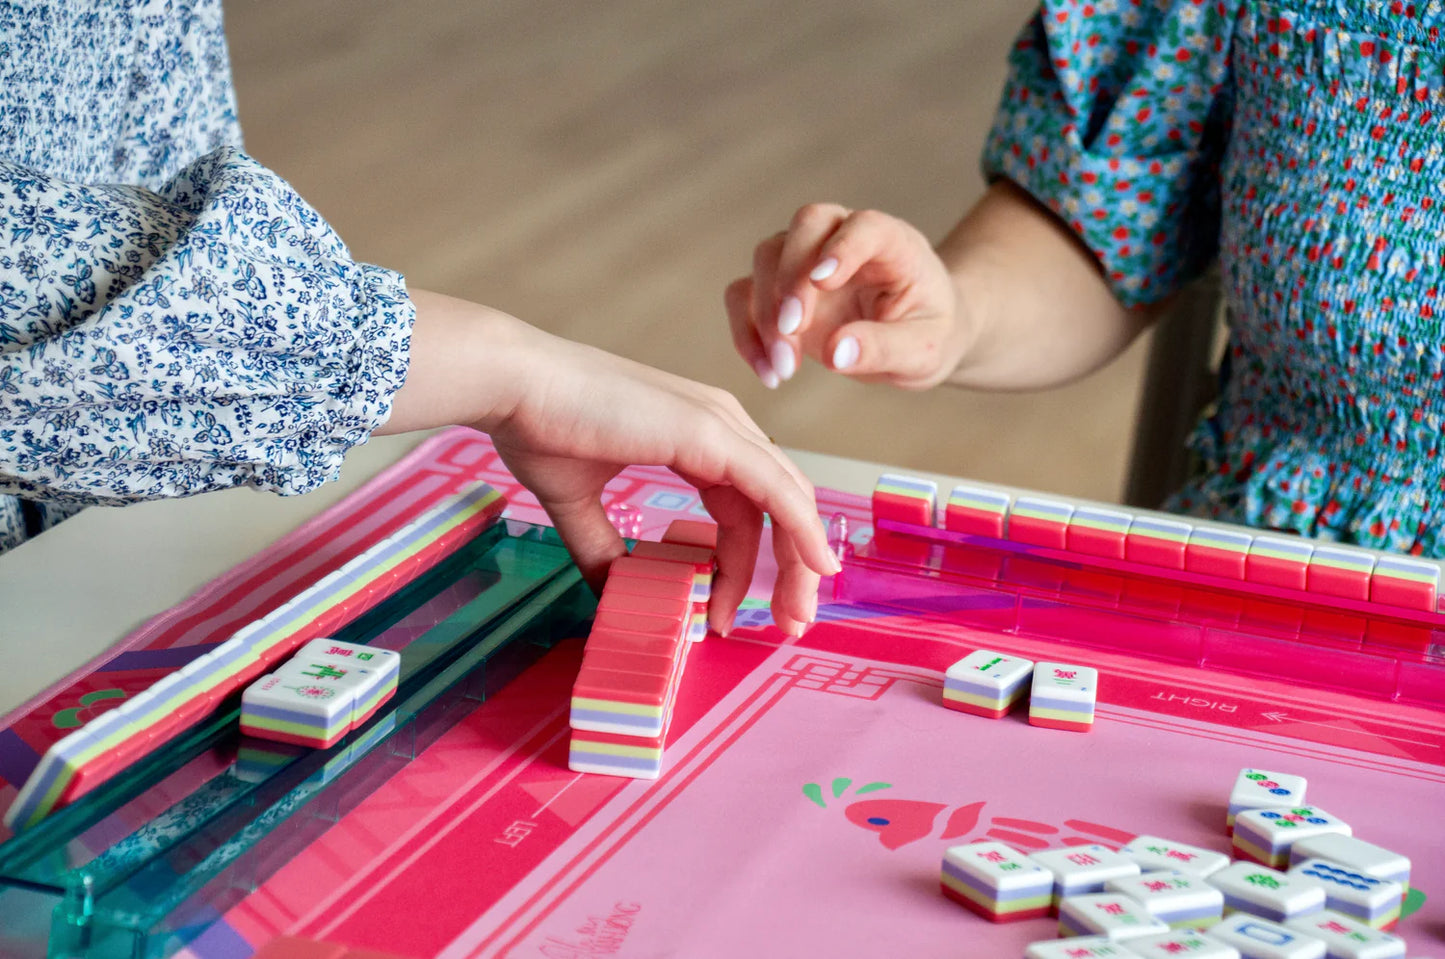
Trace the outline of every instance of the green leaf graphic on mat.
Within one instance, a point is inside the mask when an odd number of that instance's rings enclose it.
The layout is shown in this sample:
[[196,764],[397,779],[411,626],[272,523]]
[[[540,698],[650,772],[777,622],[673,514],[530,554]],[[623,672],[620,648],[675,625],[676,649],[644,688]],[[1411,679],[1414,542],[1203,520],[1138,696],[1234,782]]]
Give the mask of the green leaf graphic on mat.
[[[821,808],[828,808],[823,795],[823,788],[817,783],[807,783],[802,788],[803,794],[808,800]],[[833,798],[841,798],[853,781],[850,777],[839,777],[832,780],[830,788]],[[862,785],[853,792],[856,796],[884,789],[891,788],[891,784],[877,781]]]
[[1426,901],[1426,896],[1420,889],[1412,887],[1407,894],[1401,907],[1400,914],[1401,919],[1414,913],[1421,909]]

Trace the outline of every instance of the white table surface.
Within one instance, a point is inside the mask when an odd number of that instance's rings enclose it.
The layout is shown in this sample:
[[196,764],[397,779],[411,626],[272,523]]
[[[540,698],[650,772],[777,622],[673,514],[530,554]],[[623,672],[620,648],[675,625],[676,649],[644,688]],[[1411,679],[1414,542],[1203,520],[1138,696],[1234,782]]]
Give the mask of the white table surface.
[[[302,497],[283,497],[243,489],[116,508],[92,508],[0,557],[0,716],[98,655],[155,614],[177,604],[215,578],[344,498],[424,440],[428,434],[376,438],[348,455],[340,480]],[[867,494],[885,466],[808,452],[791,452],[803,471],[818,485]],[[937,479],[944,490],[953,479],[910,471],[910,475]]]

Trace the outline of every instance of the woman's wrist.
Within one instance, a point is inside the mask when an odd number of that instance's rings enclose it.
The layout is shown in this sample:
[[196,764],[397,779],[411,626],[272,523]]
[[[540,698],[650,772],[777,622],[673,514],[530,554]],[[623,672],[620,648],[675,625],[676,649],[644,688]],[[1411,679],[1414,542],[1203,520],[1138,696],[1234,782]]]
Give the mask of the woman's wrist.
[[545,335],[507,313],[438,293],[416,289],[409,291],[416,311],[410,344],[410,364],[405,383],[393,399],[393,413],[378,433],[397,433],[464,423],[485,431],[493,429],[511,416],[521,401],[530,358],[538,355],[528,342]]

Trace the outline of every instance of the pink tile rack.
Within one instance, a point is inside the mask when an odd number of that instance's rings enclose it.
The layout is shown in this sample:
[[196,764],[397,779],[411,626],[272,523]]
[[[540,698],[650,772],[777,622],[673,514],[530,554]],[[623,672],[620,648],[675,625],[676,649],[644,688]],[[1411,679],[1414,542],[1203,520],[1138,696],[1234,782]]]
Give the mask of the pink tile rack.
[[[919,506],[939,499],[926,480],[887,476],[875,498],[874,539],[857,550],[854,559],[865,566],[927,574],[882,582],[863,575],[841,584],[849,600],[934,609],[989,630],[1066,640],[1077,645],[1133,653],[1144,658],[1268,678],[1445,710],[1445,616],[1439,611],[1441,563],[1228,525],[963,486],[948,495],[946,509],[931,512]],[[898,509],[898,490],[909,490],[911,510]]]

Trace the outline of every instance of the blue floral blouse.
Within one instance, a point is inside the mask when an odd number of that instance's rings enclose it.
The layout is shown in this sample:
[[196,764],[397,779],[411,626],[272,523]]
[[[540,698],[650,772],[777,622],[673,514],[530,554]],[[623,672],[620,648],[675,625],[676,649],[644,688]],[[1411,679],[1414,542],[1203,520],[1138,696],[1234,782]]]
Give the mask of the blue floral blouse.
[[1217,255],[1232,323],[1218,402],[1192,437],[1200,469],[1169,505],[1200,515],[1388,549],[1445,557],[1445,335],[1441,327],[1445,266],[1445,48],[1445,3],[1436,0],[1045,0],[1010,54],[1011,75],[985,155],[987,172],[1015,180],[1050,207],[1093,249],[1119,300],[1137,305],[1163,299]]
[[354,262],[340,238],[282,179],[242,152],[219,0],[0,0],[0,551],[86,505],[124,503],[238,486],[301,494],[337,476],[344,454],[388,418],[393,394],[406,376],[413,310],[400,274]]

